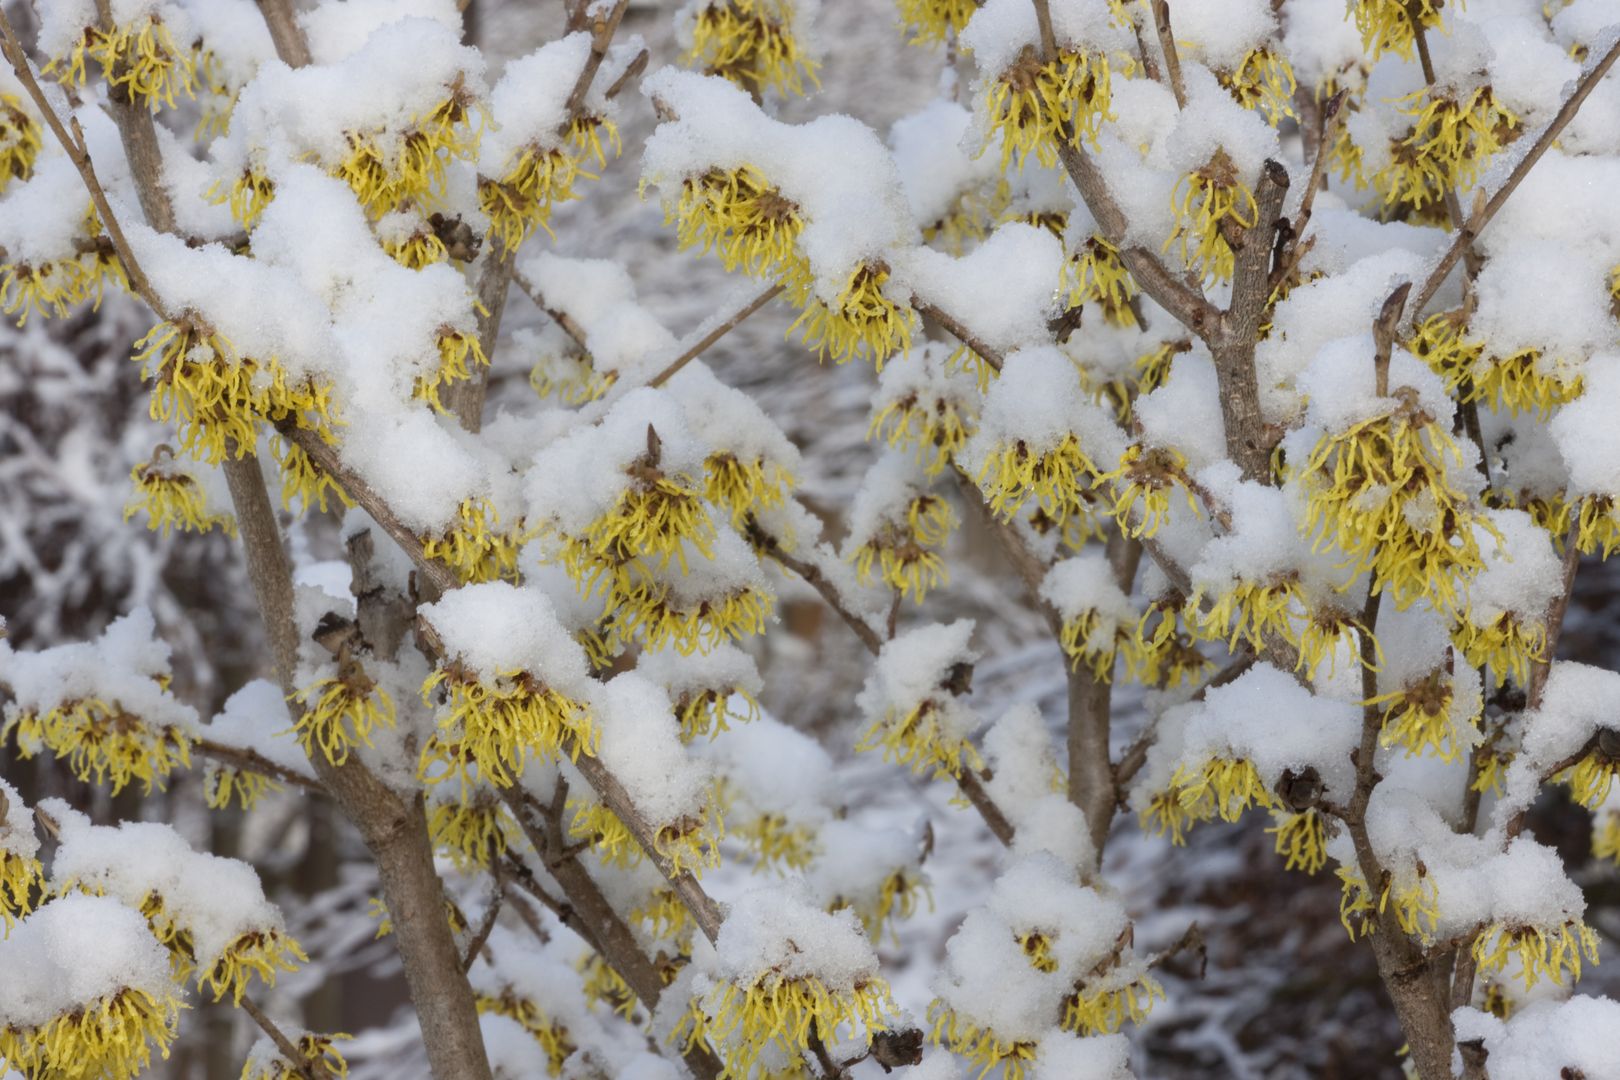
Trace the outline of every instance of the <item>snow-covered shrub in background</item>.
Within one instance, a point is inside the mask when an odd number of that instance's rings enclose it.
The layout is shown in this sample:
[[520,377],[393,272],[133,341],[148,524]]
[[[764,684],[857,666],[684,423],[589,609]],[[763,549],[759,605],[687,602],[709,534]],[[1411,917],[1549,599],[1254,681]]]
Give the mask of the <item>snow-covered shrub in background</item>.
[[[1620,455],[1608,416],[1620,402],[1620,141],[1615,0],[1419,0],[905,0],[874,20],[944,54],[938,97],[880,134],[846,114],[794,122],[778,100],[818,86],[817,2],[688,0],[672,16],[686,71],[617,32],[627,0],[569,3],[566,33],[493,71],[450,1],[65,0],[45,6],[31,54],[6,28],[13,73],[0,77],[0,304],[23,323],[130,292],[155,320],[130,349],[166,437],[132,469],[129,511],[155,528],[237,536],[270,648],[261,671],[207,724],[181,695],[153,614],[137,606],[91,642],[0,648],[5,743],[18,758],[58,758],[79,780],[148,794],[199,768],[216,809],[290,785],[330,800],[370,853],[420,1028],[419,1054],[434,1076],[843,1076],[910,1067],[920,1076],[1128,1077],[1131,1032],[1167,997],[1128,908],[1101,860],[1121,808],[1175,845],[1205,823],[1264,817],[1289,871],[1337,874],[1345,930],[1368,941],[1420,1076],[1616,1075],[1609,1000],[1569,995],[1599,951],[1581,888],[1524,821],[1542,788],[1562,783],[1594,816],[1595,853],[1620,862],[1620,674],[1553,659],[1580,558],[1620,547]],[[281,1027],[253,1001],[309,961],[249,864],[200,851],[157,821],[103,823],[0,782],[0,1064],[35,1077],[133,1076],[170,1051],[186,992],[241,1006],[266,1037],[247,1050],[244,1077],[345,1075],[344,1035]],[[772,300],[791,308],[798,356],[869,363],[872,454],[837,541],[797,487],[807,461],[773,416],[698,358],[719,337]],[[755,281],[748,300],[679,338],[638,295],[638,265],[550,252],[554,216],[629,151],[675,246]],[[995,543],[1064,657],[1066,761],[1036,707],[1016,706],[986,730],[972,678],[990,646],[975,619],[932,619],[970,522]],[[895,829],[846,795],[838,774],[862,750],[948,789],[1007,850],[942,954],[878,952],[927,901],[933,831]],[[795,578],[815,589],[872,655],[863,690],[831,705],[859,727],[849,744],[829,747],[763,712],[779,590]],[[510,288],[547,313],[543,330],[500,334]],[[1129,681],[1147,688],[1133,739],[1113,717],[1112,690]],[[898,1001],[889,978],[921,966],[931,998]],[[333,525],[284,541],[271,492],[287,513]],[[645,105],[658,121],[643,145],[625,147],[627,115]],[[503,369],[518,369],[532,395],[484,398]]]

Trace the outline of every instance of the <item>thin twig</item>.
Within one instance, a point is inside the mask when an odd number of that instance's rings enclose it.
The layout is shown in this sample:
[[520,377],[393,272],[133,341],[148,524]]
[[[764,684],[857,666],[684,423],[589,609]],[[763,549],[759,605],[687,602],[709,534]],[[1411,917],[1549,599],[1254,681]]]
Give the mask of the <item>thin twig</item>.
[[325,793],[325,788],[318,780],[278,765],[256,751],[228,746],[206,738],[197,738],[191,744],[191,749],[199,754],[235,768],[260,774],[277,781],[296,786],[313,793]]
[[975,353],[997,372],[1002,370],[1004,359],[1001,353],[971,331],[967,326],[954,316],[942,310],[937,306],[913,295],[910,305],[920,314],[933,319]]
[[1158,39],[1164,59],[1171,86],[1178,108],[1185,109],[1187,105],[1186,90],[1172,28],[1168,0],[1151,0],[1151,7]]
[[711,330],[672,361],[646,384],[654,388],[660,387],[692,360],[699,356],[747,318],[759,310],[785,288],[783,284],[777,283],[768,287],[731,316]]
[[847,606],[836,585],[827,578],[816,564],[791,554],[777,538],[766,531],[756,518],[750,516],[745,525],[745,537],[766,556],[790,570],[818,592],[827,603],[846,623],[871,653],[875,655],[882,649],[883,640],[876,630],[864,619]]
[[1406,300],[1411,290],[1411,282],[1405,282],[1399,286],[1386,298],[1374,323],[1375,360],[1375,395],[1382,398],[1389,394],[1389,369],[1396,332]]
[[494,861],[491,866],[492,874],[495,878],[495,887],[492,891],[488,904],[473,937],[468,943],[462,958],[462,972],[469,972],[489,938],[497,921],[501,909],[505,891],[500,861]]
[[1581,75],[1575,88],[1529,149],[1523,154],[1499,189],[1486,201],[1478,206],[1418,291],[1417,298],[1410,308],[1410,327],[1415,330],[1423,312],[1469,245],[1485,228],[1533,167],[1554,143],[1598,83],[1620,58],[1620,40],[1617,40],[1602,57],[1593,62]]
[[565,116],[558,133],[565,134],[583,105],[585,97],[606,54],[608,47],[628,5],[629,0],[617,0],[613,8],[604,15],[598,15],[593,28],[590,53],[566,101]]

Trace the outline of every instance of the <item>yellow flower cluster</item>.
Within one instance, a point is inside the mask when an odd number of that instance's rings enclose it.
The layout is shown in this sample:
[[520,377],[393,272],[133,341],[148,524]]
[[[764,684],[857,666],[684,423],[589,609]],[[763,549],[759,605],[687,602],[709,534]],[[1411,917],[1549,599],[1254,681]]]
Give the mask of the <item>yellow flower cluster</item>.
[[1386,204],[1421,212],[1442,202],[1447,192],[1474,184],[1486,158],[1501,148],[1505,133],[1518,125],[1517,117],[1497,103],[1489,87],[1480,87],[1455,100],[1427,87],[1399,100],[1399,109],[1413,121],[1409,133],[1390,143],[1389,162],[1372,177],[1373,186],[1384,195]]
[[909,43],[921,45],[937,44],[952,36],[959,35],[979,6],[976,0],[897,0],[899,18],[905,30],[909,32]]
[[893,450],[915,445],[920,460],[924,462],[925,474],[930,477],[937,476],[966,442],[977,422],[970,404],[939,397],[928,403],[921,401],[916,394],[910,394],[889,403],[872,418],[867,438],[882,437]]
[[577,353],[560,355],[544,354],[531,369],[528,380],[531,387],[541,399],[554,396],[565,405],[576,407],[601,399],[619,378],[616,372],[597,372],[590,354]]
[[1290,63],[1269,48],[1261,47],[1248,51],[1233,71],[1218,73],[1219,81],[1240,105],[1263,112],[1269,124],[1276,127],[1284,117],[1296,117],[1292,99],[1297,85]]
[[670,646],[683,655],[709,651],[722,644],[762,633],[775,604],[774,595],[748,586],[695,598],[681,599],[673,583],[642,572],[628,586],[615,593],[610,603],[608,627],[616,641],[639,640],[645,648],[655,651]]
[[1547,357],[1541,349],[1523,349],[1504,357],[1489,356],[1478,375],[1473,400],[1487,400],[1498,410],[1505,408],[1513,413],[1528,412],[1545,419],[1556,407],[1570,402],[1581,396],[1584,386],[1581,374],[1556,357]]
[[1474,525],[1495,532],[1488,519],[1473,509],[1455,485],[1450,469],[1462,467],[1462,455],[1454,439],[1418,404],[1415,393],[1404,387],[1394,392],[1400,403],[1395,410],[1360,422],[1340,433],[1324,435],[1303,467],[1310,494],[1305,531],[1320,534],[1317,546],[1335,545],[1359,571],[1373,570],[1376,589],[1390,589],[1401,607],[1421,597],[1447,610],[1458,604],[1457,579],[1484,566]]
[[1275,837],[1275,852],[1286,857],[1285,870],[1301,869],[1312,876],[1324,867],[1327,861],[1324,817],[1313,807],[1297,814],[1274,810],[1275,824],[1265,831]]
[[[1444,761],[1454,761],[1468,744],[1452,716],[1454,702],[1458,689],[1451,675],[1443,669],[1437,669],[1424,678],[1391,692],[1369,699],[1367,705],[1384,705],[1381,744],[1385,746],[1402,746],[1409,757],[1431,751]],[[1469,703],[1474,714],[1483,706],[1476,692]]]
[[354,502],[332,475],[317,465],[300,446],[277,435],[270,440],[271,453],[281,472],[280,498],[283,508],[291,510],[295,499],[299,504],[300,512],[308,512],[314,506],[322,513],[327,512],[329,496],[345,507],[354,507]]
[[218,810],[228,809],[234,798],[243,811],[250,810],[267,792],[283,790],[282,786],[262,774],[253,771],[219,763],[210,763],[205,773],[205,801],[210,808]]
[[804,309],[789,329],[788,334],[802,327],[802,340],[823,359],[830,354],[840,364],[856,357],[870,357],[879,371],[890,355],[909,349],[915,316],[909,305],[897,304],[882,291],[891,271],[884,263],[863,263],[852,270],[835,304],[831,306],[812,294],[807,283],[790,287],[790,300]]
[[43,888],[43,868],[36,858],[26,858],[0,847],[0,920],[4,925],[4,933],[8,934],[15,923],[16,918],[28,914],[34,906],[34,890]]
[[955,515],[948,502],[940,496],[925,493],[915,497],[906,505],[903,520],[888,520],[850,555],[862,584],[871,583],[875,566],[882,581],[901,595],[921,603],[929,590],[948,581],[948,573],[938,549],[948,537],[955,523]]
[[0,193],[14,180],[27,180],[32,173],[33,166],[43,146],[41,126],[23,108],[21,100],[11,93],[0,92]]
[[1350,12],[1362,36],[1364,48],[1368,50],[1371,59],[1375,59],[1387,51],[1393,51],[1405,59],[1411,60],[1416,31],[1420,28],[1426,29],[1438,27],[1441,22],[1440,8],[1445,0],[1350,0]]
[[[575,761],[581,752],[594,754],[596,735],[588,709],[523,671],[504,672],[490,682],[455,661],[437,668],[423,683],[423,701],[432,707],[436,697],[443,701],[436,731],[423,749],[420,772],[432,783],[454,774],[466,785],[473,766],[484,780],[499,787],[510,787],[523,772],[530,754],[553,760],[565,753]],[[432,773],[433,765],[447,766],[447,772]]]
[[[719,844],[726,828],[716,803],[711,801],[699,812],[659,826],[654,838],[655,851],[675,873],[689,872],[701,877],[702,870],[720,865]],[[571,838],[589,841],[604,861],[612,866],[626,867],[639,864],[647,854],[622,820],[605,806],[593,799],[570,801],[569,808],[573,813],[569,828]]]
[[208,196],[213,202],[228,202],[233,219],[247,231],[251,232],[263,211],[274,198],[275,185],[259,168],[250,166],[242,171],[227,190],[222,190],[223,180],[209,189]]
[[1144,973],[1127,980],[1122,972],[1110,971],[1095,982],[1099,984],[1081,983],[1065,999],[1062,1026],[1083,1036],[1116,1033],[1127,1021],[1138,1025],[1145,1020],[1155,999],[1163,999],[1165,995],[1159,983]]
[[304,753],[313,758],[316,746],[329,763],[340,766],[347,760],[352,746],[358,742],[370,747],[372,729],[379,727],[392,727],[395,721],[395,709],[391,697],[369,676],[358,661],[345,657],[337,675],[322,678],[292,695],[292,700],[303,706],[303,711],[293,730]]
[[306,963],[308,958],[296,941],[279,931],[264,930],[245,933],[236,938],[208,971],[200,975],[198,982],[199,991],[207,989],[218,1003],[229,993],[235,1004],[239,1004],[251,978],[255,975],[268,986],[274,986],[278,971],[295,972],[298,963]]
[[[1112,512],[1122,532],[1133,538],[1152,537],[1169,518],[1170,492],[1179,486],[1192,513],[1199,514],[1199,507],[1188,484],[1185,456],[1173,448],[1133,443],[1122,455],[1115,469],[1100,474],[1095,478],[1098,484],[1115,483]],[[1132,517],[1140,506],[1140,517]]]
[[[1176,597],[1151,603],[1137,624],[1135,648],[1126,652],[1133,678],[1147,686],[1162,689],[1174,689],[1184,684],[1193,685],[1213,663],[1197,647],[1195,637],[1188,631],[1189,623],[1184,604]],[[1151,620],[1152,632],[1147,631]]]
[[41,716],[28,712],[14,713],[0,729],[0,744],[15,730],[18,734],[18,755],[26,760],[40,743],[67,762],[72,774],[85,783],[110,783],[114,795],[136,780],[149,795],[155,782],[159,787],[176,768],[190,768],[191,735],[171,726],[154,727],[116,702],[87,698],[64,702]]
[[1172,235],[1165,243],[1166,250],[1178,242],[1184,264],[1190,268],[1200,268],[1206,283],[1230,280],[1235,268],[1235,254],[1227,235],[1230,230],[1253,228],[1258,220],[1258,209],[1251,187],[1242,180],[1230,155],[1222,148],[1204,165],[1181,178],[1172,193],[1172,209],[1176,222]]
[[1229,759],[1214,757],[1197,770],[1190,770],[1183,766],[1178,768],[1170,781],[1180,807],[1190,820],[1208,821],[1218,816],[1225,822],[1235,822],[1252,806],[1269,809],[1277,805],[1275,798],[1265,786],[1253,764],[1245,759]]
[[1352,939],[1372,933],[1377,927],[1377,916],[1386,913],[1392,900],[1397,924],[1404,933],[1428,939],[1439,921],[1438,890],[1419,861],[1414,874],[1386,876],[1375,903],[1362,875],[1350,866],[1342,866],[1335,872],[1341,881],[1341,921]]
[[1050,168],[1057,164],[1059,144],[1066,143],[1078,147],[1083,138],[1094,138],[1104,121],[1111,119],[1111,64],[1106,54],[1065,48],[1052,61],[1044,61],[1033,46],[1027,46],[1006,70],[987,82],[981,107],[988,120],[986,147],[999,134],[1002,151],[1001,169],[1004,174],[1016,152],[1020,169],[1032,154],[1041,165]]
[[177,91],[195,97],[195,69],[191,52],[178,48],[167,25],[155,11],[127,24],[113,27],[110,31],[97,27],[87,27],[66,55],[53,57],[43,70],[65,84],[82,85],[86,77],[86,59],[96,59],[110,87],[155,112],[160,104],[174,108]]
[[1620,762],[1608,755],[1602,747],[1596,747],[1558,777],[1570,785],[1572,795],[1576,801],[1590,809],[1596,810],[1607,798],[1620,767]]
[[1036,455],[1023,440],[1004,444],[989,454],[975,480],[986,495],[990,509],[1005,520],[1017,512],[1032,494],[1040,508],[1051,521],[1060,526],[1072,515],[1083,515],[1090,503],[1081,494],[1093,485],[1100,472],[1080,444],[1078,437],[1070,433],[1055,446]]
[[254,451],[259,421],[277,422],[292,419],[298,426],[328,432],[332,424],[330,386],[310,379],[296,380],[273,358],[261,360],[239,356],[232,345],[196,316],[188,314],[160,322],[136,343],[134,360],[142,364],[142,377],[153,384],[150,405],[152,419],[175,422],[181,437],[183,452],[216,463],[229,452],[239,458]]
[[930,697],[903,714],[896,708],[868,729],[855,747],[857,752],[881,748],[886,762],[908,765],[914,773],[959,778],[964,768],[977,771],[983,768],[983,761],[967,736],[951,733],[941,721],[939,705]]
[[1469,664],[1475,667],[1489,666],[1496,684],[1500,686],[1511,676],[1517,686],[1525,686],[1531,663],[1544,659],[1547,634],[1545,623],[1539,620],[1528,623],[1514,612],[1504,612],[1484,627],[1465,617],[1459,620],[1453,628],[1452,639],[1457,648],[1464,653]]
[[179,1011],[183,1006],[178,996],[172,993],[159,998],[143,990],[125,988],[36,1026],[0,1026],[0,1059],[30,1080],[130,1080],[149,1066],[154,1047],[165,1059],[178,1032]]
[[[339,1080],[348,1076],[348,1064],[334,1044],[339,1041],[353,1038],[344,1033],[320,1034],[305,1032],[299,1036],[294,1044],[304,1061],[310,1063],[316,1070],[316,1080]],[[287,1062],[279,1053],[267,1061],[259,1062],[256,1069],[251,1061],[245,1065],[240,1080],[303,1080],[303,1074],[295,1064]]]
[[999,1068],[1002,1080],[1024,1080],[1027,1064],[1035,1060],[1037,1047],[1034,1041],[1004,1039],[990,1029],[967,1019],[937,999],[930,1006],[928,1014],[932,1041],[947,1048],[950,1052],[966,1059],[978,1070],[977,1076],[984,1077]]
[[500,515],[488,500],[467,499],[459,505],[456,522],[440,534],[423,537],[423,552],[426,557],[443,562],[454,570],[462,584],[514,579],[518,576],[518,553],[531,534],[520,520],[508,529],[499,529]]
[[819,850],[815,831],[807,826],[791,822],[781,814],[761,813],[738,822],[736,816],[731,817],[728,833],[742,842],[754,855],[757,860],[755,870],[764,870],[782,867],[801,872],[807,868]]
[[490,218],[490,233],[498,239],[506,252],[514,252],[537,227],[549,230],[549,219],[555,205],[578,198],[573,187],[577,179],[597,179],[597,175],[584,170],[580,158],[568,149],[562,147],[545,149],[530,145],[517,155],[498,179],[480,177],[478,184],[479,208]]
[[1580,509],[1577,521],[1576,547],[1584,554],[1600,553],[1605,560],[1620,544],[1620,523],[1613,500],[1608,496],[1594,496],[1584,497],[1580,502]]
[[474,366],[488,367],[489,361],[476,335],[458,330],[449,326],[439,327],[437,345],[441,362],[430,375],[418,377],[413,388],[413,395],[416,399],[428,402],[437,412],[446,412],[439,393],[442,388],[453,383],[466,381],[472,378]]
[[918,911],[919,899],[926,897],[930,910],[934,909],[932,893],[927,877],[910,867],[901,867],[886,877],[875,894],[862,900],[850,902],[838,897],[829,907],[829,911],[836,911],[848,906],[861,922],[869,939],[875,943],[879,942],[886,926],[898,945],[897,929],[899,922],[910,918]]
[[819,61],[809,54],[795,35],[795,10],[792,0],[710,0],[697,11],[692,30],[692,43],[684,62],[701,68],[707,73],[720,75],[756,95],[769,88],[784,94],[804,95],[806,80],[818,89]]
[[[444,100],[396,133],[372,132],[347,132],[348,154],[329,170],[333,176],[347,184],[374,220],[406,203],[422,203],[444,188],[447,164],[454,159],[469,160],[475,155],[482,131],[482,122],[487,119],[482,106],[458,77]],[[470,122],[474,111],[480,116],[481,124],[476,130]]]
[[1106,320],[1116,326],[1133,327],[1139,324],[1131,302],[1140,290],[1121,260],[1118,248],[1100,235],[1093,234],[1064,264],[1064,286],[1068,289],[1067,304],[1072,309],[1088,302],[1096,302],[1102,309]]
[[1296,576],[1290,574],[1261,582],[1241,580],[1219,592],[1207,608],[1203,607],[1203,591],[1195,593],[1187,606],[1198,638],[1202,640],[1226,640],[1229,649],[1236,649],[1240,639],[1258,652],[1265,647],[1266,638],[1273,636],[1293,644],[1297,638],[1290,615],[1293,603],[1303,597]]
[[1475,938],[1471,951],[1481,973],[1502,972],[1510,956],[1517,956],[1520,963],[1520,974],[1527,989],[1543,978],[1559,984],[1567,972],[1572,982],[1580,979],[1584,958],[1594,964],[1598,962],[1597,935],[1592,929],[1577,919],[1555,927],[1490,925]]
[[714,249],[727,271],[741,269],[753,277],[782,277],[801,286],[808,284],[808,269],[794,247],[804,224],[799,207],[780,192],[759,169],[747,164],[731,169],[715,169],[683,180],[679,197],[665,207],[665,223],[675,222],[679,249],[699,248],[705,254]]
[[43,318],[65,317],[74,307],[87,300],[98,308],[109,280],[126,291],[129,285],[126,273],[109,240],[103,236],[99,220],[92,207],[86,211],[81,235],[75,238],[76,256],[36,262],[5,262],[0,280],[0,308],[8,315],[19,314],[18,325],[25,325],[29,315],[36,312]]
[[218,525],[229,537],[237,532],[233,514],[215,512],[209,508],[206,497],[197,479],[175,461],[172,450],[165,444],[154,449],[152,458],[135,466],[130,473],[134,492],[124,511],[124,520],[129,520],[138,510],[146,513],[148,530],[159,531],[165,536],[175,527],[185,531],[205,532]]
[[849,990],[833,990],[812,976],[788,978],[768,970],[746,985],[727,982],[694,1001],[674,1030],[672,1038],[683,1039],[687,1048],[706,1041],[724,1059],[723,1077],[752,1077],[763,1053],[773,1046],[792,1058],[804,1052],[813,1032],[825,1046],[838,1043],[840,1028],[872,1030],[886,1026],[885,1017],[893,1008],[887,987],[880,980],[858,981]]
[[705,461],[705,498],[710,502],[729,511],[733,525],[740,528],[750,514],[759,509],[768,509],[781,505],[795,485],[794,477],[784,468],[761,457],[745,462],[729,451],[710,454]]
[[523,847],[525,837],[520,827],[503,805],[486,792],[460,798],[433,802],[428,813],[428,827],[430,838],[436,849],[447,852],[458,869],[468,872],[478,867],[487,868],[511,849]]
[[[760,714],[760,707],[752,695],[740,687],[728,687],[683,693],[675,705],[675,712],[681,728],[680,735],[683,742],[689,743],[702,736],[717,737],[720,732],[729,730],[728,719],[746,723],[757,719]],[[733,703],[739,697],[742,701],[741,711],[733,711]]]

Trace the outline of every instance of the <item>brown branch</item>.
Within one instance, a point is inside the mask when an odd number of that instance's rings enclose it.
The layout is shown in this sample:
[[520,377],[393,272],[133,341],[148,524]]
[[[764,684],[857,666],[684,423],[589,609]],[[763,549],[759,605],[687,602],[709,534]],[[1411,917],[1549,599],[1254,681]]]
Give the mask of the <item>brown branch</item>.
[[605,97],[610,100],[616,97],[628,84],[632,80],[644,72],[649,63],[650,55],[649,51],[643,47],[638,53],[608,88],[605,92]]
[[304,35],[297,23],[291,0],[256,0],[268,28],[279,58],[290,67],[297,68],[310,64],[310,52]]
[[1163,54],[1171,88],[1179,109],[1185,109],[1187,105],[1186,91],[1179,58],[1171,24],[1168,0],[1151,0],[1151,7],[1158,39]]
[[929,302],[913,296],[910,302],[912,307],[920,314],[933,319],[975,353],[997,372],[1002,370],[1004,359],[1000,352],[989,345],[976,335],[960,320]]
[[1334,94],[1320,111],[1316,137],[1316,147],[1307,184],[1292,220],[1287,222],[1285,240],[1271,273],[1269,285],[1273,293],[1292,278],[1304,256],[1314,244],[1314,237],[1306,239],[1304,234],[1312,218],[1315,198],[1322,187],[1328,155],[1331,151],[1339,124],[1345,115],[1344,104],[1348,97],[1349,90],[1341,90]]
[[560,326],[581,349],[588,351],[587,335],[585,329],[575,320],[565,312],[551,307],[530,279],[520,270],[514,270],[513,278],[528,298],[549,317]]
[[247,994],[241,994],[236,1002],[239,1006],[272,1041],[283,1058],[303,1080],[315,1080],[316,1072],[311,1062]]
[[1058,48],[1050,8],[1050,0],[1034,0],[1034,5],[1041,45],[1042,58],[1049,63],[1057,58]]
[[468,943],[462,957],[462,972],[469,972],[490,937],[499,916],[505,892],[502,876],[501,864],[497,861],[491,864],[491,871],[496,883],[487,905],[473,936]]
[[1270,265],[1274,238],[1289,184],[1287,170],[1279,163],[1270,159],[1263,165],[1256,193],[1258,212],[1255,225],[1245,231],[1236,245],[1231,305],[1220,317],[1220,331],[1210,343],[1218,379],[1228,455],[1241,467],[1245,479],[1268,483],[1271,471],[1254,361],[1255,348],[1271,292]]
[[1566,536],[1562,568],[1562,587],[1551,603],[1545,616],[1546,638],[1540,657],[1534,660],[1527,682],[1526,709],[1536,709],[1540,707],[1559,638],[1572,596],[1574,583],[1580,560],[1580,552],[1577,544],[1578,524],[1572,526]]
[[1473,240],[1480,235],[1530,171],[1557,139],[1595,87],[1620,58],[1620,41],[1616,41],[1603,56],[1591,63],[1581,75],[1574,90],[1528,150],[1521,156],[1500,188],[1483,203],[1478,205],[1421,287],[1411,308],[1410,328],[1415,330],[1424,311]]
[[729,332],[764,306],[785,288],[780,282],[770,286],[684,351],[648,381],[647,385],[654,388],[660,387],[691,361],[711,347]]
[[791,571],[814,589],[844,621],[874,656],[882,649],[883,640],[873,627],[847,606],[836,585],[825,576],[817,565],[788,552],[778,539],[766,531],[755,517],[750,516],[745,523],[744,536],[763,554]]
[[986,789],[984,780],[970,768],[964,767],[957,779],[961,792],[978,811],[993,835],[1005,845],[1010,846],[1015,834],[1014,827]]
[[[1145,725],[1141,733],[1125,751],[1115,769],[1115,782],[1119,793],[1120,805],[1124,804],[1125,790],[1129,782],[1138,773],[1145,763],[1147,755],[1156,737],[1158,715]],[[1192,701],[1202,700],[1208,691],[1231,683],[1252,668],[1258,659],[1251,652],[1238,657],[1201,686],[1193,696]]]
[[559,129],[559,134],[565,134],[582,107],[587,94],[628,5],[628,0],[618,0],[606,14],[597,14],[593,28],[590,53],[566,101],[565,119]]
[[1406,282],[1397,287],[1385,300],[1374,323],[1374,343],[1375,393],[1380,398],[1388,396],[1389,391],[1388,377],[1395,336],[1404,306],[1411,289],[1411,282]]

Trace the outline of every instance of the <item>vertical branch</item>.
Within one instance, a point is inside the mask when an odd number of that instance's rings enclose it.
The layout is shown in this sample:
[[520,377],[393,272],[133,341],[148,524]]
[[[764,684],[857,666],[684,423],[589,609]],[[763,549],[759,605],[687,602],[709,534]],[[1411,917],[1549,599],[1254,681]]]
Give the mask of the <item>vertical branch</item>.
[[1187,103],[1185,85],[1171,24],[1168,0],[1151,0],[1151,7],[1158,39],[1164,59],[1172,91],[1179,108],[1185,109]]
[[307,42],[301,28],[297,24],[291,0],[256,0],[280,59],[290,67],[296,68],[309,64],[311,59]]

